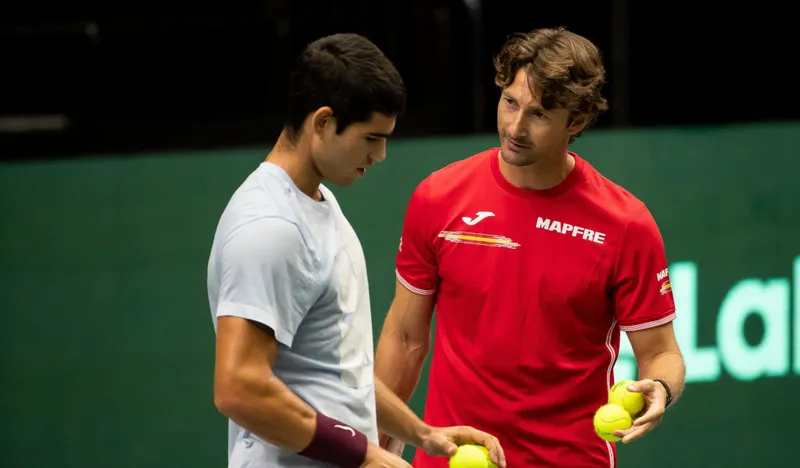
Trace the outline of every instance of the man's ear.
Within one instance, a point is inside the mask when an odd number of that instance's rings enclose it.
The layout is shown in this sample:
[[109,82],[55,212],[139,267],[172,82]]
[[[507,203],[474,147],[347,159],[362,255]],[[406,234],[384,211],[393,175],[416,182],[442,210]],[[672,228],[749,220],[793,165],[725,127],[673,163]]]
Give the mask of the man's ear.
[[311,119],[312,127],[315,133],[322,133],[332,126],[336,126],[336,123],[333,111],[330,107],[325,106],[318,109],[312,114]]
[[574,115],[570,117],[570,119],[567,130],[570,135],[574,135],[581,132],[585,128],[589,121],[588,116],[582,114],[580,115]]

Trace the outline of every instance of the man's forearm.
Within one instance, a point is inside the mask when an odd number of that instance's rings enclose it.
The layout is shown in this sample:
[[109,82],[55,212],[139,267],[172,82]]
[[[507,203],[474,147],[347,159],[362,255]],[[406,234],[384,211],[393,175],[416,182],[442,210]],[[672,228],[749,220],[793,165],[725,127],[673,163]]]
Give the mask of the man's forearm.
[[396,395],[405,402],[409,401],[414,392],[419,381],[423,364],[430,347],[429,340],[418,342],[410,341],[409,337],[404,337],[400,331],[392,330],[381,337],[376,353],[375,372],[376,378],[380,380]]
[[217,407],[223,414],[260,438],[270,443],[292,452],[300,452],[308,446],[314,436],[316,428],[316,412],[299,398],[275,376],[266,380],[262,377],[249,378],[241,375],[232,383],[215,390]]
[[410,444],[416,447],[420,447],[429,427],[411,410],[407,404],[396,395],[376,376],[375,382],[378,425],[381,432],[404,443]]
[[376,398],[379,430],[386,435],[412,445],[419,446],[413,431],[420,429],[422,423],[410,409],[407,404],[414,392],[419,380],[423,363],[429,349],[429,341],[413,342],[396,330],[391,330],[382,336],[376,354],[375,376],[376,380]]
[[685,364],[682,355],[676,352],[667,352],[658,355],[646,362],[640,365],[640,379],[660,379],[667,383],[670,389],[673,401],[673,405],[679,398],[683,391],[685,383]]

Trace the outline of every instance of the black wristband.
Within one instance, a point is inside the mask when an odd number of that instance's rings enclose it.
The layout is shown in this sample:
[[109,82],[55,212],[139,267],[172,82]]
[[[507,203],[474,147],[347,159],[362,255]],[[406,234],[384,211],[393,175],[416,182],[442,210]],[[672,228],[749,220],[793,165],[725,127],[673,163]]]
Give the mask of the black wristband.
[[666,400],[665,409],[671,404],[672,400],[673,400],[671,391],[669,387],[666,382],[660,379],[652,379],[656,382],[659,382],[665,388],[667,395]]
[[346,424],[317,412],[316,417],[316,430],[311,442],[305,449],[297,454],[305,457],[329,463],[341,468],[359,468],[363,463],[365,459],[368,445],[368,441],[365,435]]

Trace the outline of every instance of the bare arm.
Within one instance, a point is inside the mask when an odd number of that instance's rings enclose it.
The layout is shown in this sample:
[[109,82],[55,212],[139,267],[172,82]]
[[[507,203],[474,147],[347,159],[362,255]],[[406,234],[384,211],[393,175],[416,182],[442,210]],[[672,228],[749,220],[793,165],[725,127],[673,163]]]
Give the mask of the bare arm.
[[[429,351],[431,338],[431,326],[434,304],[434,296],[414,294],[397,281],[395,297],[387,315],[377,347],[375,367],[378,426],[383,433],[395,438],[418,446],[415,433],[423,428],[422,423],[406,405],[413,394],[419,381],[423,363]],[[382,446],[387,443],[386,437],[382,437]]]
[[682,393],[685,385],[685,364],[675,336],[672,322],[664,325],[640,331],[631,332],[627,334],[636,358],[641,379],[660,379],[666,382],[670,388],[673,400],[672,405],[676,402]]
[[377,376],[375,380],[376,390],[376,399],[379,429],[387,436],[402,442],[410,444],[416,447],[422,447],[424,438],[429,434],[430,428],[411,410],[409,406],[388,388]]
[[642,437],[660,424],[665,412],[667,400],[667,392],[664,386],[653,380],[660,379],[669,386],[674,404],[683,392],[685,377],[685,365],[678,344],[675,338],[671,322],[664,325],[627,333],[636,358],[639,369],[639,380],[627,386],[630,391],[641,392],[645,400],[645,407],[643,414],[637,415],[629,429],[615,431],[614,434],[622,439],[622,443],[626,444]]
[[277,355],[278,345],[272,330],[245,319],[236,317],[220,317],[218,323],[214,385],[214,402],[220,412],[259,437],[286,450],[299,452],[310,444],[316,428],[316,413],[271,372]]

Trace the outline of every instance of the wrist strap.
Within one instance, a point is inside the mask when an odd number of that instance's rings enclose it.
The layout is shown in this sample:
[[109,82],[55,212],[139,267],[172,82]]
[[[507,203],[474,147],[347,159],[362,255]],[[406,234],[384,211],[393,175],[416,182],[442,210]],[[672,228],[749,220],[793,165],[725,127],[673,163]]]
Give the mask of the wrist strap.
[[316,430],[311,442],[299,455],[316,460],[326,462],[341,468],[359,468],[365,460],[368,445],[368,441],[365,435],[346,424],[317,412],[316,417]]
[[654,379],[652,380],[659,383],[665,388],[667,395],[666,400],[665,409],[672,403],[673,397],[672,399],[672,394],[670,388],[667,384],[666,382],[661,379]]

